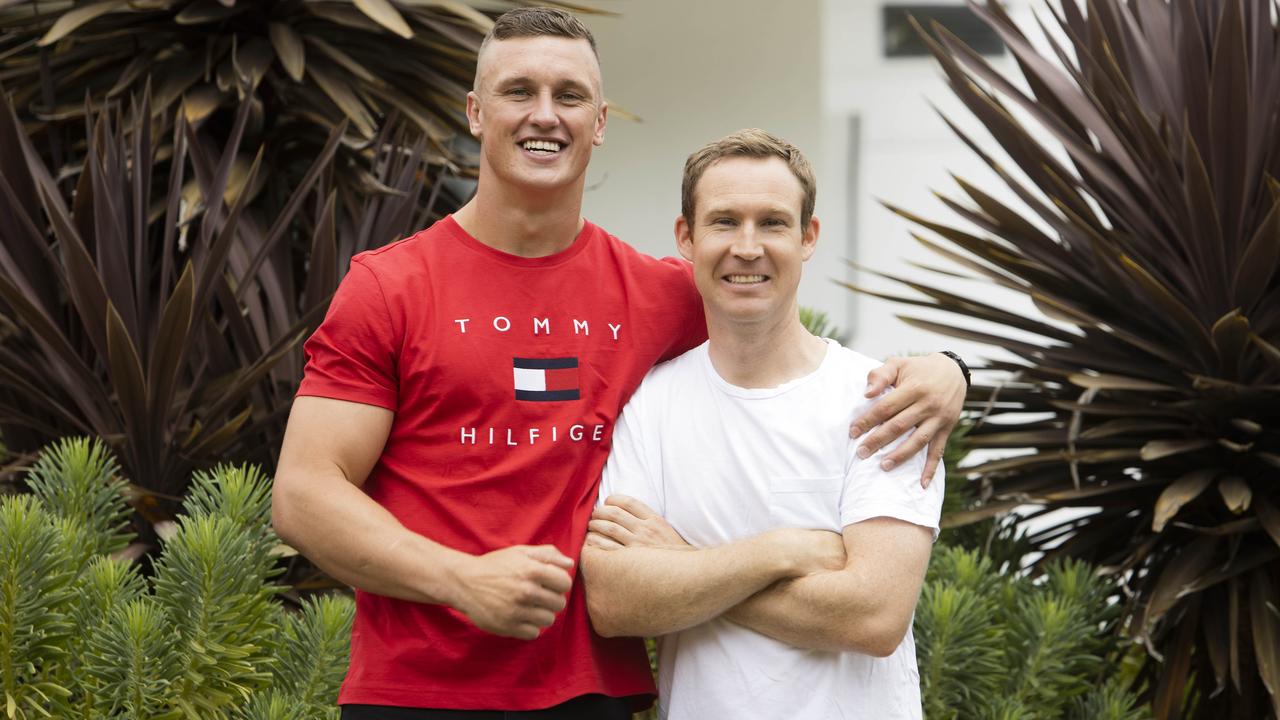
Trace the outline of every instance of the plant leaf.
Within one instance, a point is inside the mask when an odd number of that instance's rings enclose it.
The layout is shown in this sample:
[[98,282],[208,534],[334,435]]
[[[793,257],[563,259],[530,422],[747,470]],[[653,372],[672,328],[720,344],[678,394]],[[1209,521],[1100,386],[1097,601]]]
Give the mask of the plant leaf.
[[1259,495],[1255,504],[1255,512],[1261,526],[1279,548],[1280,546],[1280,512],[1265,496]]
[[1239,377],[1240,360],[1248,342],[1250,329],[1248,320],[1236,308],[1220,318],[1212,327],[1211,332],[1223,375],[1227,379],[1234,380]]
[[1263,296],[1270,280],[1280,265],[1280,203],[1274,203],[1271,209],[1240,257],[1233,281],[1233,301],[1239,306],[1246,309],[1252,308]]
[[1273,711],[1280,717],[1280,596],[1272,583],[1271,572],[1261,569],[1253,572],[1250,578],[1250,615],[1253,627],[1253,640],[1260,678],[1271,696]]
[[395,8],[389,0],[354,0],[355,6],[362,12],[380,25],[403,38],[408,39],[413,37],[413,31],[403,17]]
[[214,0],[196,0],[185,7],[174,17],[174,21],[181,25],[193,25],[220,22],[247,9],[249,3],[244,3],[238,7]]
[[154,427],[161,427],[167,416],[182,365],[183,358],[191,341],[190,331],[194,314],[194,273],[192,264],[188,262],[163,310],[147,365],[149,384],[150,417]]
[[1199,496],[1217,476],[1219,472],[1216,468],[1195,470],[1182,476],[1164,489],[1155,503],[1152,526],[1153,531],[1159,533],[1181,508]]
[[1223,477],[1219,482],[1218,489],[1228,509],[1233,513],[1239,515],[1249,508],[1252,500],[1252,492],[1247,482],[1238,476]]
[[45,35],[38,41],[37,45],[43,47],[53,44],[81,26],[126,4],[129,0],[105,0],[93,4],[75,8],[61,15]]
[[1174,455],[1193,451],[1208,447],[1214,444],[1212,440],[1204,438],[1190,438],[1174,440],[1155,440],[1147,442],[1141,449],[1141,459],[1148,462]]
[[141,437],[149,437],[150,429],[146,414],[147,404],[147,391],[141,360],[119,314],[112,303],[107,303],[106,318],[107,358],[112,385],[118,395],[121,412],[129,432],[139,433]]
[[320,68],[316,62],[312,62],[307,65],[307,72],[321,89],[346,116],[364,137],[371,138],[375,133],[374,120],[363,102],[356,95],[348,84],[337,75]]
[[1175,561],[1165,565],[1162,573],[1152,589],[1146,608],[1145,622],[1148,627],[1159,621],[1185,593],[1186,589],[1211,565],[1215,553],[1221,541],[1217,536],[1202,536],[1192,541],[1182,548]]
[[[470,22],[482,33],[486,33],[493,28],[494,20],[472,7],[458,0],[433,0],[433,4],[443,8]],[[613,112],[612,105],[609,110]]]
[[1086,388],[1102,390],[1157,391],[1170,391],[1175,389],[1164,384],[1141,379],[1111,374],[1096,374],[1072,373],[1067,377],[1073,384]]
[[268,27],[271,41],[275,49],[276,53],[287,73],[293,81],[299,83],[303,80],[305,68],[305,47],[299,35],[287,23],[271,22]]

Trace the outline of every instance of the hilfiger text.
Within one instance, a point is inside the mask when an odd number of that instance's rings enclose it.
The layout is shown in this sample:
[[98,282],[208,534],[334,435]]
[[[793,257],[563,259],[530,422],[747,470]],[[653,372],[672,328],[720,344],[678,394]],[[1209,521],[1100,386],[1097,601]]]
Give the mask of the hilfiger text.
[[515,446],[555,443],[601,442],[604,438],[605,424],[573,424],[568,426],[530,427],[526,429],[487,427],[461,427],[459,436],[461,445]]

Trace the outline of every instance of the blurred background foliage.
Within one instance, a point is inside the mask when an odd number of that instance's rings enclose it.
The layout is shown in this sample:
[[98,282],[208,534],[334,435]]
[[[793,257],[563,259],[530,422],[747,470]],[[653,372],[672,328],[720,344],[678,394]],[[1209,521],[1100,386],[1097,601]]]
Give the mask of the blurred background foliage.
[[[1016,303],[988,304],[915,278],[885,277],[920,294],[907,296],[861,289],[902,303],[952,313],[948,321],[914,317],[905,320],[942,333],[1003,348],[1005,359],[988,363],[969,399],[978,415],[966,441],[985,458],[963,469],[971,483],[969,504],[949,516],[952,527],[1000,515],[1020,506],[1039,507],[1024,541],[1040,554],[1038,571],[1050,574],[1070,557],[1094,562],[1110,580],[1110,599],[1122,611],[1114,629],[1144,646],[1135,682],[1157,718],[1276,718],[1280,713],[1280,186],[1280,7],[1272,0],[1096,0],[1044,8],[1035,46],[997,2],[969,7],[997,33],[1013,55],[1017,72],[1003,73],[938,25],[922,31],[953,90],[990,137],[978,138],[942,117],[1004,184],[985,190],[958,178],[964,198],[942,198],[963,224],[932,221],[902,208],[890,208],[926,231],[916,239],[977,279],[1026,297],[1026,311]],[[921,267],[953,278],[955,271]]]

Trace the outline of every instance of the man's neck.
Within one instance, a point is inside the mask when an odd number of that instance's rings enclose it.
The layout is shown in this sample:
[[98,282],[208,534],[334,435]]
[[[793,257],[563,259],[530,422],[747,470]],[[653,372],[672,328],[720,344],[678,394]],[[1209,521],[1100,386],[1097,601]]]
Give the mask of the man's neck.
[[582,185],[533,194],[502,187],[499,183],[482,181],[474,198],[454,214],[455,221],[469,234],[480,242],[503,252],[522,257],[543,257],[557,253],[571,246],[582,228],[584,222],[581,216]]
[[793,311],[786,318],[753,324],[739,324],[708,317],[709,355],[716,372],[728,383],[743,388],[772,388],[804,376],[814,371],[821,365],[827,350],[826,342],[808,332]]

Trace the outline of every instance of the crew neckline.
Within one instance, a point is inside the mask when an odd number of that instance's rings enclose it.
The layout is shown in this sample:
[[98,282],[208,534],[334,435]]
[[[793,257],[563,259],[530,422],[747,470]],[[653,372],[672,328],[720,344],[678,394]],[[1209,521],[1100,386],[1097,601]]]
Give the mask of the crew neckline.
[[815,369],[804,375],[787,381],[777,386],[768,388],[745,388],[730,383],[719,374],[711,360],[709,351],[710,339],[699,346],[703,367],[714,385],[727,394],[740,398],[754,399],[775,397],[786,393],[806,384],[823,373],[827,366],[834,361],[837,348],[841,347],[834,339],[822,338],[827,346],[823,359]]
[[538,257],[524,257],[502,251],[485,244],[472,236],[456,220],[452,213],[441,220],[451,235],[464,246],[489,258],[510,266],[525,268],[538,268],[551,267],[565,263],[578,255],[589,243],[597,226],[584,218],[582,228],[569,247],[554,254]]

